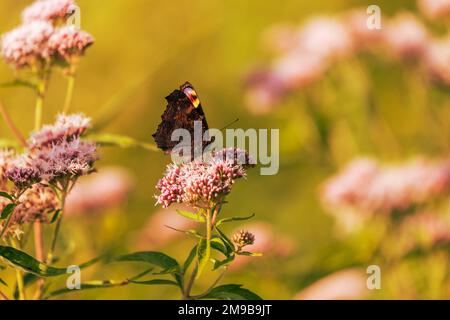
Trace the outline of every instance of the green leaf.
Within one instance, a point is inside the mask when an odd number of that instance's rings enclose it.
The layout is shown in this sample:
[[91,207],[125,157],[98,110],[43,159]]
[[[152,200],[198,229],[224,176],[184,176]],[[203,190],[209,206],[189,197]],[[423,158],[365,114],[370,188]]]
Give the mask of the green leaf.
[[219,220],[216,224],[216,226],[220,226],[220,225],[225,223],[239,221],[243,221],[251,219],[256,216],[254,215],[256,214],[252,214],[252,215],[244,217],[236,217],[226,218]]
[[0,216],[0,220],[4,220],[8,218],[13,212],[15,207],[16,207],[16,204],[12,203],[11,203],[6,206],[5,207],[2,212]]
[[14,199],[11,195],[6,192],[0,191],[0,197],[2,197],[11,200],[9,201],[14,201]]
[[50,222],[50,224],[52,224],[57,221],[58,218],[62,210],[61,209],[57,209],[59,210],[56,210]]
[[228,257],[229,255],[228,251],[221,238],[213,238],[211,241],[211,248],[217,251],[218,251],[224,255]]
[[259,257],[263,256],[263,254],[261,253],[255,253],[243,251],[239,252],[236,254],[244,256]]
[[189,236],[200,239],[204,238],[204,236],[199,233],[195,230],[191,229],[192,230],[185,230],[177,229],[173,227],[169,226],[166,225],[166,227],[170,229],[178,232],[183,233]]
[[98,143],[103,146],[108,146],[124,148],[142,148],[151,151],[158,151],[158,148],[153,144],[142,142],[130,137],[122,135],[114,134],[89,134],[88,139]]
[[199,278],[208,262],[210,258],[211,250],[211,246],[210,242],[206,239],[200,239],[197,249],[198,265],[197,279]]
[[34,83],[24,80],[18,79],[15,80],[10,82],[2,83],[0,84],[0,88],[20,87],[24,87],[34,89],[38,88],[37,87]]
[[263,299],[256,294],[247,289],[244,288],[240,285],[231,284],[219,286],[215,288],[208,294],[201,299],[210,299],[231,300],[261,300]]
[[152,279],[154,280],[140,281],[130,281],[130,283],[141,285],[169,285],[178,286],[180,285],[176,282],[170,280],[162,279]]
[[197,247],[198,247],[197,245],[193,247],[188,256],[183,265],[183,272],[187,272],[186,271],[189,267],[195,258],[197,253]]
[[235,250],[234,244],[232,242],[220,229],[216,227],[216,231],[219,233],[220,237],[222,240],[226,248],[227,252],[227,256],[231,255]]
[[[0,246],[0,257],[2,257],[14,266],[20,268],[25,271],[36,275],[40,277],[53,277],[65,274],[67,274],[67,268],[58,268],[47,265],[37,260],[31,256],[26,253],[11,247],[4,246]],[[101,259],[101,257],[92,260],[86,263],[79,265],[80,269],[88,267]]]
[[203,216],[198,213],[193,213],[188,211],[182,210],[176,210],[177,213],[182,216],[188,219],[198,222],[203,223],[206,221],[204,216]]
[[214,264],[213,271],[219,269],[220,267],[227,266],[234,261],[235,257],[234,255],[233,255],[221,261],[216,260]]
[[163,273],[180,273],[180,267],[177,261],[171,257],[163,253],[159,252],[137,252],[131,254],[123,255],[112,259],[110,262],[142,262],[150,264],[163,270]]
[[120,281],[114,280],[97,280],[89,281],[80,285],[80,289],[75,289],[63,288],[52,292],[44,298],[45,300],[51,298],[61,295],[78,292],[82,290],[100,289],[116,287],[124,286],[132,283],[136,280],[142,277],[154,269],[152,268],[141,273],[129,279],[124,280]]

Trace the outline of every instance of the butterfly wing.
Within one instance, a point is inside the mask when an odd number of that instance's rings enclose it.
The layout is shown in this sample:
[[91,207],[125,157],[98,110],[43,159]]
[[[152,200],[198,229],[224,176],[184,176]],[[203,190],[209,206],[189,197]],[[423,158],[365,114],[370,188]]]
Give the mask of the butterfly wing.
[[[166,153],[170,153],[174,147],[178,145],[179,141],[172,141],[171,137],[173,132],[178,129],[186,129],[191,135],[191,139],[193,140],[194,134],[194,121],[202,121],[202,135],[209,127],[204,112],[195,90],[192,85],[186,83],[177,90],[173,91],[166,99],[168,103],[165,111],[162,116],[162,121],[159,125],[156,132],[153,137],[158,147]],[[212,142],[203,142],[203,149]],[[194,140],[191,145],[194,146]]]

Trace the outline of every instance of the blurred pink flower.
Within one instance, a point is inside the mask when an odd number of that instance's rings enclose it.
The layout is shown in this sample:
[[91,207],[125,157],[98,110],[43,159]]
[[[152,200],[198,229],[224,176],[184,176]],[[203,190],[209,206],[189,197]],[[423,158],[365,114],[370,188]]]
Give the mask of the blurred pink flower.
[[353,40],[346,27],[339,19],[324,17],[316,17],[307,22],[300,31],[298,52],[304,53],[307,55],[311,55],[316,58],[325,60],[345,57],[351,55],[354,47]]
[[43,21],[36,21],[31,23],[23,25],[3,35],[1,41],[1,53],[6,63],[17,69],[29,66],[37,66],[42,63],[48,61],[49,57],[49,53],[47,45],[48,40],[54,31],[53,27],[50,23]]
[[286,53],[291,51],[298,47],[299,43],[299,36],[298,38],[299,29],[296,25],[290,24],[277,24],[266,29],[263,34],[263,45],[270,51],[280,54]]
[[425,160],[412,161],[400,166],[387,166],[383,167],[373,161],[365,159],[361,160],[358,159],[351,163],[343,172],[327,181],[323,189],[322,198],[332,211],[335,207],[352,208],[364,212],[384,212],[388,213],[394,210],[404,210],[415,204],[421,204],[446,194],[450,188],[450,161],[433,162]]
[[77,182],[74,188],[69,194],[66,200],[65,213],[69,216],[74,216],[99,212],[112,208],[118,207],[127,200],[133,185],[132,179],[128,171],[119,167],[107,167],[102,169],[98,172]]
[[63,21],[70,16],[75,12],[76,8],[75,2],[72,0],[38,0],[23,10],[22,15],[22,19],[24,23],[28,23],[36,21],[40,21],[55,22],[59,20]]
[[153,214],[148,220],[144,227],[137,236],[135,240],[136,245],[139,250],[150,250],[157,249],[172,242],[185,235],[181,232],[176,231],[171,228],[179,230],[188,230],[196,227],[197,223],[181,216],[176,211],[176,209],[186,210],[189,211],[189,208],[178,205],[176,205],[172,208],[168,209],[162,209]]
[[445,84],[450,86],[450,37],[440,40],[436,40],[430,43],[427,50],[424,60],[424,66],[431,79]]
[[389,52],[399,59],[414,59],[423,57],[425,53],[430,40],[429,34],[423,25],[413,14],[406,13],[399,14],[389,21],[384,29],[383,36],[384,43]]
[[326,204],[332,207],[339,206],[357,206],[365,196],[366,190],[371,182],[379,173],[379,168],[376,161],[366,158],[357,159],[348,164],[344,170],[339,174],[333,177],[326,182],[322,191],[322,198]]
[[[49,214],[57,210],[58,208],[59,202],[53,190],[46,186],[39,184],[34,184],[31,188],[26,190],[20,197],[12,215],[7,229],[5,233],[5,237],[11,235],[19,238],[23,232],[22,229],[22,225],[35,222],[36,221],[40,221],[47,224],[50,220]],[[1,212],[10,201],[2,198],[0,200],[0,210]],[[0,233],[6,225],[6,221],[2,220],[0,223]]]
[[317,281],[308,287],[299,292],[294,298],[296,300],[361,300],[367,298],[369,292],[366,285],[367,276],[363,270],[354,268],[355,269],[347,269],[336,272]]
[[263,259],[268,256],[277,257],[285,257],[291,254],[294,248],[294,245],[290,239],[283,235],[275,233],[275,232],[270,224],[265,222],[253,222],[242,226],[233,233],[237,233],[241,230],[245,230],[254,235],[254,244],[245,247],[245,251],[256,253],[262,253],[264,256],[255,258],[246,256],[237,256],[234,262],[230,266],[230,270],[236,271],[241,269],[256,259]]
[[343,16],[343,21],[352,39],[355,50],[359,51],[369,49],[370,51],[374,47],[379,44],[382,38],[383,33],[383,29],[369,29],[367,26],[367,21],[368,17],[367,13],[365,9],[357,9],[359,10],[354,10],[347,13]]
[[407,217],[403,222],[401,229],[401,235],[406,238],[408,246],[410,250],[420,245],[431,246],[442,244],[450,244],[450,221],[448,217],[441,216],[434,212],[425,211]]
[[94,43],[94,39],[89,33],[80,30],[74,26],[67,26],[56,29],[54,33],[50,38],[48,44],[49,51],[53,54],[67,62],[71,63],[73,58],[76,58],[84,54],[85,50]]
[[450,0],[418,0],[418,6],[421,12],[427,17],[431,19],[435,19],[444,17],[449,15],[450,13]]
[[283,57],[276,62],[273,68],[273,71],[276,78],[280,79],[283,85],[284,91],[300,89],[311,84],[321,78],[328,67],[325,60],[313,54],[304,52],[294,52],[289,55]]
[[245,83],[247,89],[245,95],[245,102],[250,111],[255,114],[266,114],[272,111],[281,98],[285,90],[283,80],[279,77],[270,69],[256,69],[247,76]]

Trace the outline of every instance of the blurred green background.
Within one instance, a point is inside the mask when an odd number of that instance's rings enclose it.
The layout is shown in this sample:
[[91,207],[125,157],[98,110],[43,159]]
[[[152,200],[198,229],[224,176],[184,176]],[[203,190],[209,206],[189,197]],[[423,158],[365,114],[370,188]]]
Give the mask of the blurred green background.
[[[321,206],[318,194],[319,185],[339,167],[358,154],[373,154],[382,159],[402,159],[418,153],[432,155],[442,154],[443,145],[448,148],[448,137],[439,132],[424,118],[416,97],[409,94],[421,86],[404,80],[405,71],[400,67],[369,60],[368,76],[371,80],[379,114],[396,138],[395,144],[375,127],[371,133],[361,120],[360,74],[349,64],[345,64],[332,71],[322,91],[332,113],[339,124],[331,150],[333,161],[322,160],[309,122],[303,116],[302,99],[290,96],[276,112],[265,116],[254,116],[245,108],[243,100],[243,78],[251,66],[268,59],[269,55],[261,44],[262,33],[267,27],[280,22],[300,23],[310,16],[331,14],[376,3],[380,5],[384,14],[389,15],[402,9],[415,10],[415,1],[284,0],[280,1],[233,0],[225,1],[212,0],[166,1],[140,0],[77,0],[82,12],[82,28],[91,33],[97,40],[81,63],[76,83],[74,110],[83,112],[97,120],[102,120],[112,107],[120,109],[120,114],[109,122],[103,131],[127,135],[149,143],[165,106],[165,96],[185,81],[193,83],[200,95],[210,126],[220,128],[236,118],[240,118],[237,128],[279,128],[281,139],[280,172],[275,176],[260,176],[258,170],[253,170],[246,181],[239,181],[229,198],[225,213],[231,215],[256,214],[257,221],[267,221],[273,226],[276,237],[289,237],[294,245],[291,254],[283,258],[266,257],[240,271],[228,274],[225,283],[239,282],[267,299],[289,299],[314,279],[315,266],[325,250],[333,247],[337,240],[333,232],[333,222]],[[118,254],[137,250],[133,238],[158,209],[154,205],[154,187],[170,160],[168,156],[139,149],[104,148],[99,166],[118,165],[128,168],[135,178],[136,186],[127,205],[120,213],[95,217],[81,217],[64,222],[64,233],[78,239],[67,260],[80,262],[95,256],[110,247]],[[121,288],[81,292],[66,297],[89,299],[131,299],[180,298],[175,288],[126,286]],[[25,88],[4,89],[0,91],[1,99],[22,131],[27,133],[32,128],[34,95]],[[19,24],[20,11],[31,1],[19,0],[0,0],[0,33],[6,32]],[[64,98],[66,83],[62,76],[54,75],[45,108],[45,122],[52,122]],[[83,273],[83,280],[110,278],[121,279],[136,273],[138,268],[114,266],[97,266]],[[181,239],[162,249],[182,260],[193,241]],[[8,66],[0,62],[0,83],[10,81],[13,75]],[[441,121],[449,121],[449,108],[439,110]],[[0,126],[0,136],[12,138],[2,122]],[[445,93],[438,91],[433,99],[445,101]],[[205,287],[212,278],[207,276],[198,284]],[[351,265],[351,259],[344,259],[343,265]]]

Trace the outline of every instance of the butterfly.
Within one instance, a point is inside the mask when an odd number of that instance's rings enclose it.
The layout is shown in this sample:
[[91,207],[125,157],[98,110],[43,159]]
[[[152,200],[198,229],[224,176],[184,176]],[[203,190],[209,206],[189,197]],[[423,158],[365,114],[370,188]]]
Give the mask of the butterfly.
[[[173,91],[170,95],[165,98],[168,104],[161,118],[162,120],[158,127],[156,132],[152,135],[157,145],[157,147],[166,153],[171,153],[174,148],[179,145],[179,141],[172,141],[172,133],[178,129],[185,129],[190,133],[192,148],[191,150],[194,150],[194,123],[197,121],[201,121],[202,127],[202,138],[209,127],[198,94],[192,85],[188,81],[178,89]],[[213,142],[213,139],[210,140],[206,137],[208,141],[202,141],[202,149],[204,149]]]

